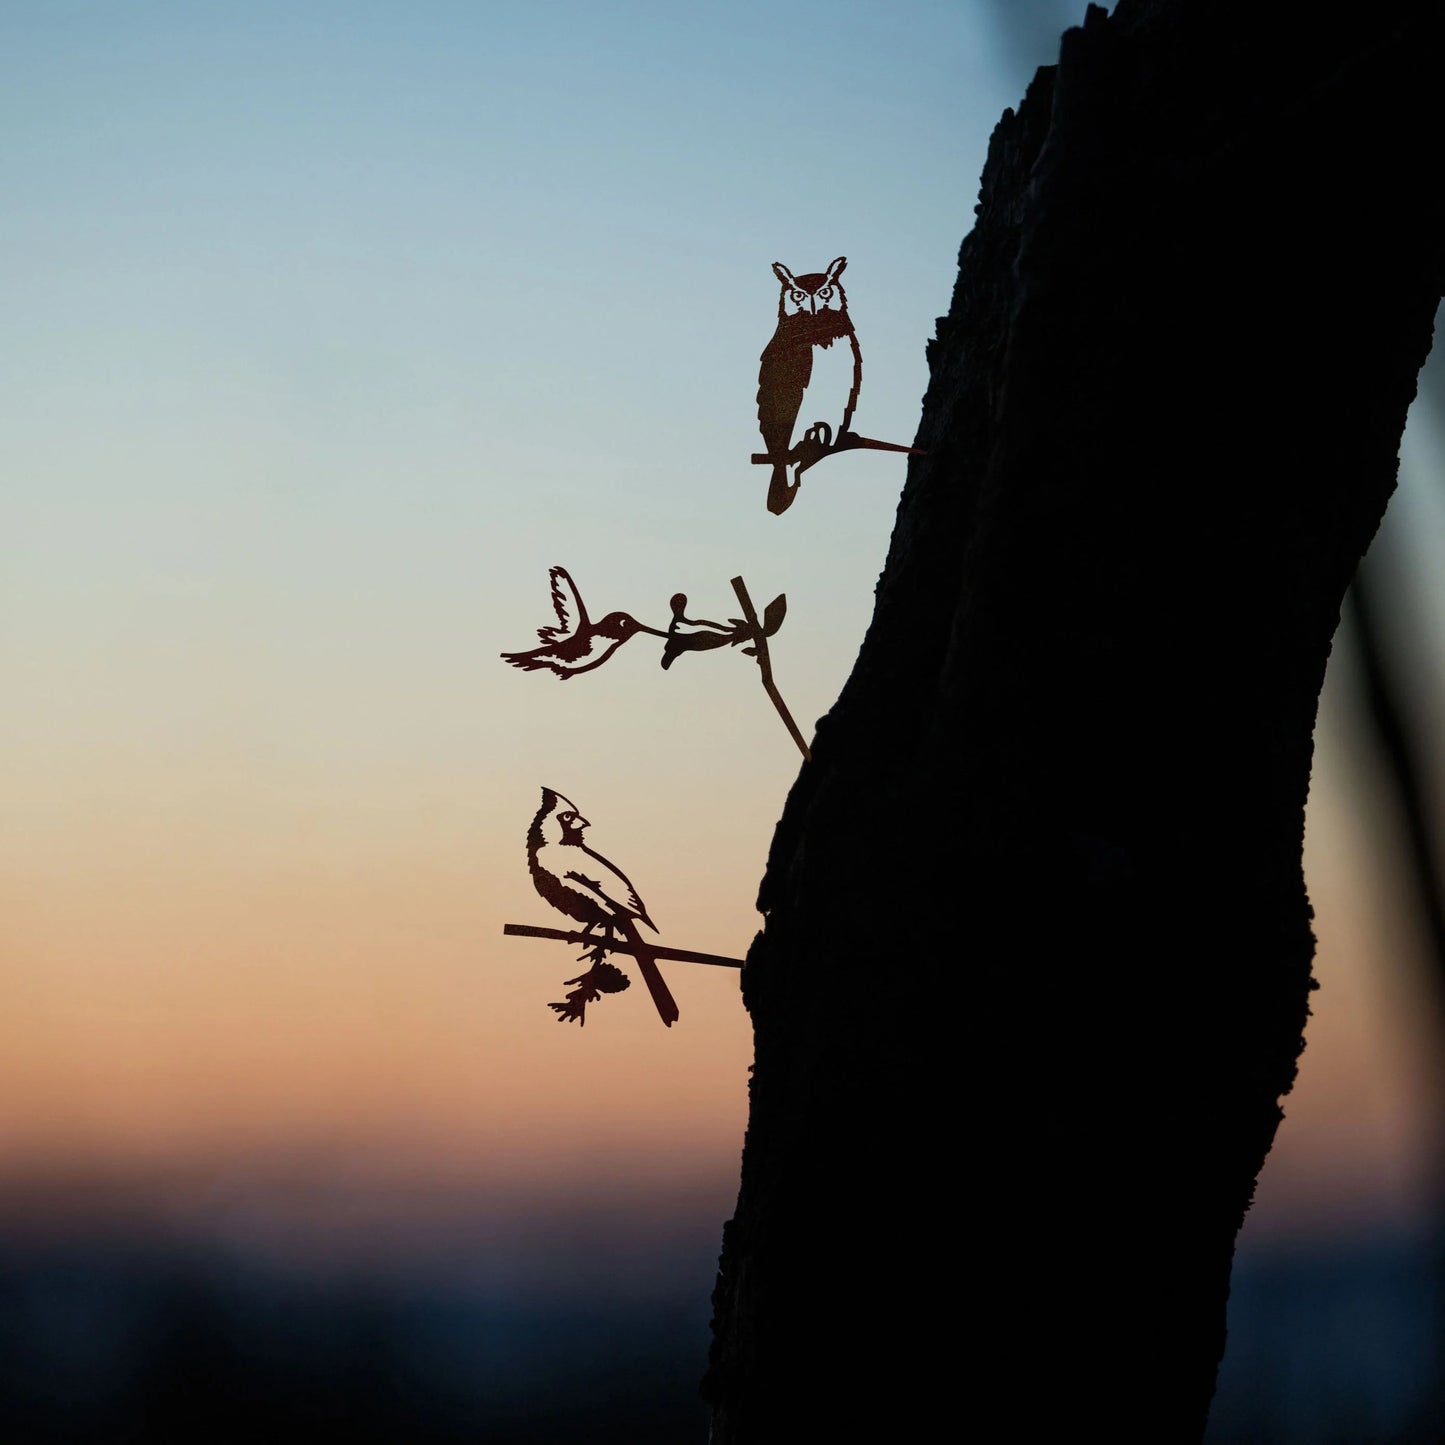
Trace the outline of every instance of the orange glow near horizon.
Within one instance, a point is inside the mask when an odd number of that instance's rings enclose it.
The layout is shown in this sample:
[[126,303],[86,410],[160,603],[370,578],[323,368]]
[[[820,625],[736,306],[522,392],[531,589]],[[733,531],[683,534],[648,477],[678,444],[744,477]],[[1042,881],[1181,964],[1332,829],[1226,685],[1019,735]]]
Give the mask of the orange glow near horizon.
[[[248,1171],[285,1193],[285,1179],[330,1172],[365,1193],[488,1197],[612,1188],[676,1190],[697,1179],[713,1179],[711,1209],[726,1210],[745,1123],[750,1034],[734,971],[677,964],[665,968],[684,1015],[673,1031],[661,1028],[640,985],[595,1007],[585,1030],[556,1023],[544,1005],[577,970],[567,947],[500,935],[504,921],[556,924],[529,885],[522,845],[526,808],[504,830],[457,799],[415,812],[376,810],[370,835],[359,832],[360,802],[308,812],[286,796],[245,799],[235,828],[219,813],[195,830],[173,791],[171,797],[111,794],[59,850],[44,843],[12,856],[3,899],[10,964],[0,1039],[8,1082],[0,1119],[0,1192],[36,1178],[111,1174],[206,1198],[199,1179]],[[1250,1227],[1280,1234],[1324,1232],[1374,1212],[1405,1219],[1420,1210],[1418,1089],[1428,1082],[1430,1041],[1411,1027],[1376,909],[1351,810],[1363,804],[1327,722],[1312,805],[1308,866],[1321,930],[1320,978],[1302,1071]],[[707,851],[713,870],[700,877],[697,857],[593,807],[595,842],[626,860],[671,942],[740,957],[758,921],[750,907],[766,839]],[[633,798],[633,810],[687,815],[696,799]],[[1383,1048],[1402,1066],[1380,1069]]]
[[[500,937],[503,920],[552,922],[531,891],[519,850],[493,873],[405,861],[333,871],[309,865],[225,874],[204,866],[155,872],[145,859],[119,859],[101,875],[52,880],[10,903],[10,1000],[0,1034],[10,1084],[0,1122],[4,1167],[11,1171],[28,1155],[126,1158],[291,1148],[312,1139],[458,1162],[473,1150],[522,1173],[547,1172],[549,1154],[720,1148],[740,1138],[749,1038],[734,972],[675,965],[668,970],[685,1015],[671,1035],[661,1029],[637,987],[597,1008],[585,1030],[558,1025],[544,1005],[576,970],[565,946]],[[747,945],[746,923],[728,938],[704,905],[685,941],[737,953]],[[675,895],[668,912],[688,917]]]

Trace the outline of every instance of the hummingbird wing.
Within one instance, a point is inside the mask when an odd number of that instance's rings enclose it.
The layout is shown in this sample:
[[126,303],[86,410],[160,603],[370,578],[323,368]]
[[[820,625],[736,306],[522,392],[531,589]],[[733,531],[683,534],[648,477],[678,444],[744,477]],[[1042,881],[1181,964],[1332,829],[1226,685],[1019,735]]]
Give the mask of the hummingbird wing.
[[570,574],[562,566],[554,566],[549,569],[550,595],[559,626],[547,626],[537,630],[541,641],[549,644],[587,630],[589,621],[584,604]]

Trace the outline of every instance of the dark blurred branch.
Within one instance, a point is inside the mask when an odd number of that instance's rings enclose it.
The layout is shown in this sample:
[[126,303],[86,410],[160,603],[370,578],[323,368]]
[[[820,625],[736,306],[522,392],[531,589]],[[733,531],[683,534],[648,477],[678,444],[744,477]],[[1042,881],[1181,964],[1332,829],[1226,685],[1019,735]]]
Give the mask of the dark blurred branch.
[[1432,961],[1432,997],[1441,1030],[1445,1030],[1445,889],[1442,885],[1441,862],[1431,818],[1428,783],[1403,697],[1387,653],[1370,566],[1362,566],[1345,601],[1353,625],[1361,667],[1365,698],[1379,751],[1387,772],[1404,833],[1409,888],[1418,907]]
[[1445,153],[1436,70],[1445,41],[1438,2],[1356,10],[1348,27],[1299,24],[1297,6],[1222,7],[1203,0],[1119,0],[1112,16],[1096,5],[992,136],[974,230],[964,243],[950,309],[929,349],[930,383],[869,631],[778,822],[758,903],[766,919],[741,978],[757,1041],[739,1199],[720,1258],[710,1376],[714,1445],[928,1439],[962,1407],[985,1433],[1026,1410],[1029,1438],[1069,1441],[1088,1427],[1129,1445],[1199,1441],[1223,1349],[1232,1249],[1297,1071],[1315,948],[1300,856],[1317,699],[1344,595],[1396,482],[1399,442],[1440,295],[1445,193],[1418,157]]

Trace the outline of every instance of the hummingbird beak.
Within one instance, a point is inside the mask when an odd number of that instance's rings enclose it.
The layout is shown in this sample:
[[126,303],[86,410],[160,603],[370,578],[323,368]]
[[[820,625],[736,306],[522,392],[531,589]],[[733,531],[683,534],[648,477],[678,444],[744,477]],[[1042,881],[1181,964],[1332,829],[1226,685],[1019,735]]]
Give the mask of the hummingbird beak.
[[637,626],[638,631],[665,638],[670,635],[666,632],[638,623]]

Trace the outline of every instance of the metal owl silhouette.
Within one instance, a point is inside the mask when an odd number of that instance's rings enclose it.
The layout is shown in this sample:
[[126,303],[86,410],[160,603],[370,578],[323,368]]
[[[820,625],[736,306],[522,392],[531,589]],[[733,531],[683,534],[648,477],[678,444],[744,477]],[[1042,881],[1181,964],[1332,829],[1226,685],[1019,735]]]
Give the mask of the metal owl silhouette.
[[775,331],[761,355],[757,399],[759,429],[767,451],[752,454],[752,463],[771,465],[767,506],[775,516],[791,506],[805,471],[833,453],[860,448],[913,453],[919,449],[864,438],[850,430],[862,383],[862,353],[840,280],[848,259],[840,255],[822,272],[796,275],[779,261],[771,267],[781,286]]
[[[789,480],[787,458],[791,452],[793,435],[800,418],[804,419],[804,436],[818,438],[821,428],[835,426],[840,437],[848,432],[862,382],[862,359],[858,339],[848,312],[846,293],[839,279],[846,266],[846,256],[831,261],[824,272],[795,276],[785,265],[775,262],[771,268],[781,284],[776,330],[761,355],[757,400],[759,426],[772,466],[767,505],[777,515],[790,507],[800,479]],[[814,366],[837,343],[838,366]]]

